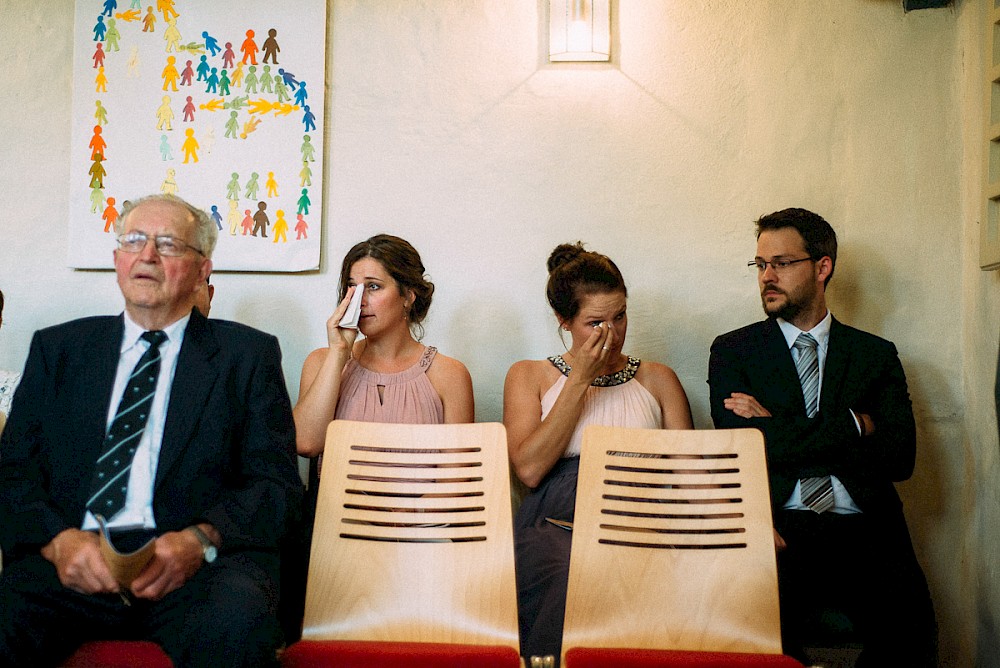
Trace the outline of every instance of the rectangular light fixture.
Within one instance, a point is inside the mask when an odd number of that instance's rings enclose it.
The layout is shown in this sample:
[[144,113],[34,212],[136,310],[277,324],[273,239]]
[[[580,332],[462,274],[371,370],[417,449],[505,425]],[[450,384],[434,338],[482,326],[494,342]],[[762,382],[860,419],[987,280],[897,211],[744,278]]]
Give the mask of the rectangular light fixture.
[[610,0],[549,0],[549,62],[606,62],[610,60]]

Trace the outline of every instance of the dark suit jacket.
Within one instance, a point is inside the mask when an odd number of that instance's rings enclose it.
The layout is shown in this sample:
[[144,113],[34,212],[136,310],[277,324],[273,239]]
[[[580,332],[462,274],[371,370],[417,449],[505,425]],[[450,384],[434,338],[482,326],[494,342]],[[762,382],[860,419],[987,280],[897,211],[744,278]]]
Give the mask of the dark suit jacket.
[[[806,417],[802,391],[791,353],[776,321],[768,319],[717,337],[710,350],[709,377],[711,411],[716,428],[756,427],[765,435],[773,510],[777,511],[785,504],[798,478],[827,474],[837,475],[861,510],[867,513],[888,513],[902,519],[901,504],[892,482],[907,479],[912,473],[915,457],[915,426],[905,376],[893,343],[833,320],[823,376],[819,412],[814,418]],[[722,402],[735,391],[753,395],[773,416],[769,418],[743,418],[726,409]],[[861,438],[849,409],[872,416],[876,431],[869,437]]]
[[[222,535],[221,553],[244,551],[274,575],[278,543],[290,522],[296,521],[300,506],[301,485],[297,470],[292,412],[280,365],[280,350],[275,337],[239,324],[206,319],[195,310],[186,329],[172,384],[154,488],[153,505],[158,532],[175,531],[202,521],[211,523]],[[40,330],[33,338],[23,378],[15,396],[8,424],[0,439],[0,544],[7,559],[36,552],[62,530],[82,526],[92,472],[106,431],[109,402],[120,399],[111,396],[123,332],[123,317],[91,317]]]

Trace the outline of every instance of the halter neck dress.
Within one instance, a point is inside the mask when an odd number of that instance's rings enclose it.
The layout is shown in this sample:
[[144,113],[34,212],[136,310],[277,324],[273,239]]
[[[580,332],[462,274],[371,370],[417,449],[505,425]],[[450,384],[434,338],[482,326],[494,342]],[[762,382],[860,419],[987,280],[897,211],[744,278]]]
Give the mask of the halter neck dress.
[[426,375],[437,353],[437,348],[427,346],[417,363],[405,370],[397,373],[382,373],[369,370],[363,367],[353,358],[349,359],[342,374],[340,394],[334,418],[371,422],[423,424],[439,424],[444,422],[443,403]]
[[[635,379],[641,361],[629,355],[624,370],[596,378],[585,394],[583,411],[564,454],[539,485],[523,501],[514,522],[517,570],[519,621],[522,657],[553,655],[559,661],[568,576],[571,532],[547,522],[546,517],[573,522],[580,450],[584,428],[591,424],[637,428],[663,429],[662,411],[657,399]],[[562,373],[541,399],[542,420],[547,416],[565,384],[571,368],[560,355],[547,358]]]

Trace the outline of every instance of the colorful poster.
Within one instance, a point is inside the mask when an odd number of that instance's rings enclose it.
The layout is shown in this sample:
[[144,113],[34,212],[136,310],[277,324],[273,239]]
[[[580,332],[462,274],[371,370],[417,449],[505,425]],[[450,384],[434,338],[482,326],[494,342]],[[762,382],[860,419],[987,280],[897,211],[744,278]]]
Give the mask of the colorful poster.
[[115,241],[114,224],[126,200],[156,193],[174,193],[209,213],[219,227],[219,239],[213,259],[216,270],[301,271],[318,268],[320,255],[326,16],[326,0],[298,0],[288,3],[248,0],[237,3],[210,3],[188,0],[76,0],[73,77],[73,118],[70,184],[69,265],[80,268],[111,268]]

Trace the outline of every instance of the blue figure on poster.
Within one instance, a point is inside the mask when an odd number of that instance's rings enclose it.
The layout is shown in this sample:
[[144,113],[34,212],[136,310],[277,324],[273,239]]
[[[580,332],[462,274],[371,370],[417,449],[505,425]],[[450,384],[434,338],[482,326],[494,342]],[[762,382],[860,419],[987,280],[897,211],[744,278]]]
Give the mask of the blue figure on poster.
[[300,107],[304,106],[306,101],[308,97],[308,93],[306,89],[306,82],[302,80],[299,84],[298,88],[295,93],[294,98],[294,103]]
[[97,17],[97,21],[93,30],[95,42],[100,42],[105,40],[106,32],[107,29],[105,24],[103,15]]
[[202,36],[205,41],[205,48],[209,51],[209,55],[215,57],[222,49],[219,47],[217,39],[209,35],[208,31],[203,31]]
[[211,72],[206,81],[207,84],[206,89],[206,93],[218,93],[219,77],[217,73],[217,68],[211,68]]
[[289,88],[294,91],[298,87],[298,82],[294,74],[283,69],[284,68],[278,68],[278,74],[282,79],[283,83]]
[[211,205],[211,219],[217,224],[218,230],[222,230],[222,217],[218,210],[218,205]]
[[210,68],[209,64],[207,62],[207,56],[202,55],[196,69],[197,75],[196,81],[207,81]]
[[304,108],[304,114],[303,119],[304,127],[304,131],[308,132],[316,129],[315,120],[315,114],[312,113],[309,106],[307,104]]

